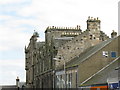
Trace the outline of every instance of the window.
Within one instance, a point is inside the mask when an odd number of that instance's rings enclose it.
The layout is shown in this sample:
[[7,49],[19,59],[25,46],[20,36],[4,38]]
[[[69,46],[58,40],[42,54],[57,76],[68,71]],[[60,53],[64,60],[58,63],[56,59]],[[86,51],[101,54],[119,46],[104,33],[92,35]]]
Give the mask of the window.
[[116,52],[111,52],[111,57],[113,57],[113,58],[117,57]]
[[67,80],[66,85],[67,83],[67,88],[71,88],[72,80],[72,75],[73,74],[69,73],[67,75]]
[[53,49],[55,49],[55,46],[53,46]]
[[65,49],[65,47],[62,48]]
[[76,33],[76,35],[79,35],[79,33]]
[[63,35],[66,33],[62,32],[62,36]]
[[67,46],[67,49],[70,49],[70,46]]
[[78,41],[77,39],[76,41]]
[[58,58],[61,59],[61,57]]
[[90,35],[90,39],[92,40],[92,35]]
[[108,51],[103,51],[103,55],[104,57],[108,57]]
[[84,39],[87,39],[86,35],[85,37],[84,35]]
[[81,40],[81,44],[84,42],[82,38]]
[[68,35],[69,35],[69,33],[65,33]]

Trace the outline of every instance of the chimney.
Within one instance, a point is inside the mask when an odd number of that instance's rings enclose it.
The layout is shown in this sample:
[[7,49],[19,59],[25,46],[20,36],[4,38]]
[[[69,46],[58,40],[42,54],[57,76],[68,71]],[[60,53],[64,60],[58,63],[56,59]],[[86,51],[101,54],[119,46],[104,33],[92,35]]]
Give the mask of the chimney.
[[117,32],[116,32],[113,30],[111,34],[111,38],[115,38],[117,36]]
[[19,77],[17,77],[16,82],[16,86],[19,87],[19,80],[20,82]]

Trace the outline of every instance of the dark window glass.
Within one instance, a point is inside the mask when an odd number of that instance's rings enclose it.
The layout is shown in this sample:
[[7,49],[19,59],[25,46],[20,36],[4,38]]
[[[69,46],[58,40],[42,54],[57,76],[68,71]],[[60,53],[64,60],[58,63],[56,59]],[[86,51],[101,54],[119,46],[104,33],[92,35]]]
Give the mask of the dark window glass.
[[111,57],[116,57],[116,52],[111,52]]

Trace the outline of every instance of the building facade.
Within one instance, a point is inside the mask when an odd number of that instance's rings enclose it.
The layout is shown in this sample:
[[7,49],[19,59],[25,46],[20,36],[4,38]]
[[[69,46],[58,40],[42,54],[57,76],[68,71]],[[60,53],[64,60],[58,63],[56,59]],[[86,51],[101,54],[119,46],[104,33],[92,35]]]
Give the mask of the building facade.
[[[111,42],[115,41],[117,39],[112,39],[117,37],[117,34],[114,30],[111,35],[112,38],[110,38],[102,31],[101,30],[100,25],[101,21],[97,18],[88,17],[87,24],[87,29],[83,32],[78,24],[77,27],[54,27],[56,26],[48,27],[45,31],[45,42],[41,42],[37,41],[38,36],[40,35],[36,32],[35,31],[30,39],[30,44],[26,47],[25,48],[25,56],[26,84],[28,88],[78,88],[83,82],[112,61],[114,59],[106,59],[100,60],[102,54],[98,55],[100,54],[97,55],[98,52],[102,53],[107,56],[108,52],[107,49],[103,50],[102,49],[106,46]],[[116,52],[117,48],[112,50],[112,45],[108,46],[111,47],[111,53],[113,50],[113,53]],[[88,68],[89,70],[90,68],[89,72],[86,72]],[[96,62],[96,64],[94,63],[92,62]],[[98,58],[96,57],[99,56]]]

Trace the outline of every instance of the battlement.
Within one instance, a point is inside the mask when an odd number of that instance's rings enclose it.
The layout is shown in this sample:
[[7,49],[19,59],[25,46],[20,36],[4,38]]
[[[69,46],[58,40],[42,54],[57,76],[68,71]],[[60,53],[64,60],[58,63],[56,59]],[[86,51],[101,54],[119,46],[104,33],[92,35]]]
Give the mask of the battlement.
[[48,26],[46,30],[56,30],[54,29],[58,30],[62,29],[67,30],[71,30],[69,29],[74,30],[80,30],[80,26],[78,24],[77,27],[60,27],[52,26]]
[[89,16],[87,22],[90,22],[88,21],[93,22],[100,22],[99,18],[97,18],[99,17],[95,18]]

